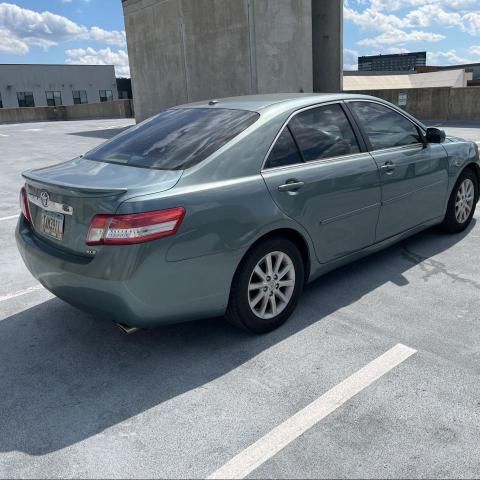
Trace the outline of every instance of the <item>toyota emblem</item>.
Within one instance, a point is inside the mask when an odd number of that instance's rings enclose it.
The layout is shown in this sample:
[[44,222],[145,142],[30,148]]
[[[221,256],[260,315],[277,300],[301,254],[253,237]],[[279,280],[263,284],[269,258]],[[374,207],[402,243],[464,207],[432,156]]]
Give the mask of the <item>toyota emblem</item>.
[[40,199],[43,206],[46,207],[48,206],[49,199],[49,195],[48,192],[44,191],[42,191],[40,195]]

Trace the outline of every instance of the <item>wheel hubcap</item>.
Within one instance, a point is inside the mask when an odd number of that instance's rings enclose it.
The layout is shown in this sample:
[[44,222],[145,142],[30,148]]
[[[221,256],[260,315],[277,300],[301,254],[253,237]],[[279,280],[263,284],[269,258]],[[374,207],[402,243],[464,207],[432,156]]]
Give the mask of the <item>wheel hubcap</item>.
[[293,262],[289,256],[285,253],[276,251],[270,253],[265,256],[257,263],[251,276],[248,287],[248,298],[250,307],[253,313],[258,317],[262,319],[270,319],[276,317],[286,308],[290,301],[295,287],[295,270]]
[[461,184],[457,192],[456,200],[455,205],[455,212],[456,220],[461,224],[467,221],[469,217],[474,205],[474,201],[475,191],[473,182],[469,179],[465,179]]

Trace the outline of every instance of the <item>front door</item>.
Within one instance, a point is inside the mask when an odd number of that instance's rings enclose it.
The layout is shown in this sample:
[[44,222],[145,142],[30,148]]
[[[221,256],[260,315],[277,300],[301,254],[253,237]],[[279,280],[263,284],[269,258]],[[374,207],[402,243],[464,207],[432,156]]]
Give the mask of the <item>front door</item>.
[[298,222],[308,231],[314,243],[317,256],[320,262],[325,263],[363,248],[375,242],[375,231],[380,209],[380,190],[378,169],[370,154],[360,151],[359,144],[341,105],[334,103],[301,111],[295,115],[281,133],[272,149],[262,173],[273,199],[284,213]]
[[398,234],[441,216],[444,212],[445,201],[448,185],[448,164],[447,153],[441,144],[425,144],[420,128],[403,115],[384,105],[378,103],[365,101],[354,101],[348,103],[364,130],[370,144],[371,153],[379,169],[382,187],[382,205],[376,234],[377,242]]

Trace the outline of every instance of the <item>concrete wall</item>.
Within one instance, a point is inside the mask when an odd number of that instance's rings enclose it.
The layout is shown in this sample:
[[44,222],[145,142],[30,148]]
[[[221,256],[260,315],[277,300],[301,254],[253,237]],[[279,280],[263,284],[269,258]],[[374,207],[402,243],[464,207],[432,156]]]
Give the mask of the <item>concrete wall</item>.
[[88,102],[93,103],[100,102],[99,90],[112,90],[114,100],[118,99],[114,66],[110,65],[56,65],[0,64],[0,92],[4,108],[18,108],[17,92],[29,91],[33,93],[36,107],[47,106],[46,91],[60,91],[62,95],[62,105],[73,105],[72,90],[86,90]]
[[0,109],[0,124],[5,123],[37,122],[46,121],[87,119],[110,118],[128,118],[134,116],[133,104],[132,100],[117,100],[115,101],[91,104],[73,105],[69,106],[53,107],[17,108],[8,108]]
[[[142,120],[167,107],[193,101],[256,93],[313,91],[312,22],[312,0],[123,0],[127,39],[137,120]],[[333,35],[329,44],[340,56],[341,46],[336,45]],[[327,0],[340,5],[342,0]],[[336,90],[341,90],[338,83]]]
[[407,93],[407,105],[401,107],[413,115],[422,119],[449,120],[472,121],[480,120],[480,87],[454,88],[446,88],[395,89],[393,90],[371,90],[359,92],[357,91],[351,93],[361,93],[378,97],[386,100],[396,105],[399,105],[399,93]]

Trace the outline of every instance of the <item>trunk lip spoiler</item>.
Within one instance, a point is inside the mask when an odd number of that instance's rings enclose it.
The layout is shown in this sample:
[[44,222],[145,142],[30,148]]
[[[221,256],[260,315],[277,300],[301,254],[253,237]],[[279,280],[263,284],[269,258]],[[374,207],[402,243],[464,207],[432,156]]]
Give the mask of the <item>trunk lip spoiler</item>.
[[94,187],[86,185],[76,184],[72,184],[67,182],[57,181],[52,181],[45,178],[40,175],[36,175],[33,171],[27,171],[22,173],[22,177],[31,182],[37,184],[40,188],[51,187],[55,188],[56,187],[82,193],[96,193],[104,195],[111,194],[121,194],[128,191],[128,187]]

